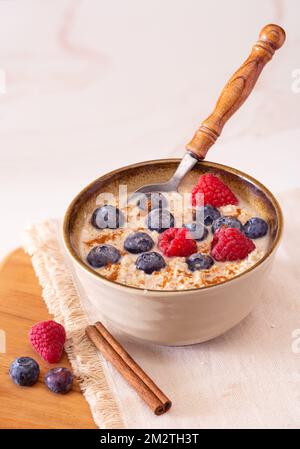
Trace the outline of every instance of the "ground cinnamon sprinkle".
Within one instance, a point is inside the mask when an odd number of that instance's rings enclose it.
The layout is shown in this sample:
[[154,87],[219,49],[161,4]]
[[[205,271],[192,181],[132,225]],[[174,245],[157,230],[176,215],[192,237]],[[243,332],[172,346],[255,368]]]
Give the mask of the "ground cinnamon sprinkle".
[[225,281],[229,278],[225,276],[217,276],[212,279],[206,278],[204,278],[202,283],[196,288],[198,288],[206,286],[214,285]]
[[90,247],[91,247],[97,244],[102,244],[107,242],[107,241],[111,239],[111,236],[107,235],[103,235],[88,241],[84,241],[84,244]]
[[115,281],[117,280],[120,268],[120,264],[119,263],[117,264],[113,264],[115,265],[110,264],[106,267],[111,270],[109,274],[107,275],[106,276],[107,279],[111,281]]
[[123,231],[118,230],[120,231],[115,231],[114,233],[104,234],[99,236],[95,238],[84,242],[88,247],[91,247],[95,245],[96,244],[101,244],[105,243],[109,241],[115,241],[117,238],[122,236],[123,232]]
[[239,217],[242,211],[241,209],[236,207],[234,213],[233,211],[232,216]]
[[163,276],[162,287],[163,288],[165,288],[167,284],[170,280],[172,278],[173,272],[171,268],[169,267],[167,267],[165,271],[165,275]]
[[199,252],[203,254],[210,254],[210,244],[209,242],[205,242],[205,243],[200,244],[199,248]]

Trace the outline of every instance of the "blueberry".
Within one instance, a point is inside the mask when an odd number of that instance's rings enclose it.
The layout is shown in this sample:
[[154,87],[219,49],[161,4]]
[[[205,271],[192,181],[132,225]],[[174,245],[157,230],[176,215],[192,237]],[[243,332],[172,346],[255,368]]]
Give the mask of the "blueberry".
[[248,238],[254,239],[262,237],[266,235],[268,231],[268,225],[266,221],[260,218],[256,217],[253,217],[248,220],[244,226],[244,230],[245,234]]
[[165,260],[164,259],[159,253],[153,252],[147,252],[149,253],[144,253],[139,256],[136,261],[136,265],[137,269],[144,271],[147,274],[151,274],[156,271],[159,271],[166,266]]
[[112,229],[116,229],[123,226],[125,222],[125,217],[122,211],[114,206],[109,205],[105,205],[101,207],[96,209],[95,210],[92,215],[91,222],[94,227],[98,229],[105,229],[107,228]]
[[121,256],[120,252],[116,248],[111,245],[99,245],[92,248],[88,254],[87,258],[87,262],[94,268],[100,268],[105,266],[110,263],[114,264],[118,262]]
[[200,218],[203,213],[203,217],[204,223],[206,226],[212,225],[211,224],[221,216],[220,212],[215,208],[209,205],[206,205],[199,208],[196,213],[200,215]]
[[10,376],[13,381],[16,385],[25,386],[30,386],[34,385],[37,381],[39,376],[40,370],[38,363],[33,359],[29,357],[20,357],[15,359],[10,366],[9,371]]
[[199,253],[195,253],[187,258],[186,261],[187,264],[189,269],[193,272],[197,270],[205,270],[210,268],[214,263],[213,258],[208,255],[203,254]]
[[183,226],[189,230],[191,234],[191,238],[192,238],[197,241],[202,241],[206,239],[208,235],[208,229],[204,226],[195,222],[188,224],[186,224]]
[[218,229],[223,226],[232,228],[236,228],[243,232],[243,226],[242,224],[237,218],[228,216],[224,216],[219,218],[212,223],[212,231],[213,233]]
[[146,220],[147,227],[152,231],[156,231],[160,233],[161,233],[167,229],[174,227],[175,221],[174,216],[166,209],[153,209],[149,214]]
[[50,390],[55,393],[62,394],[66,393],[71,389],[73,381],[73,375],[68,369],[59,367],[49,370],[45,375],[45,383]]
[[131,234],[125,239],[124,246],[125,250],[126,250],[131,253],[136,254],[145,252],[149,251],[153,248],[154,244],[153,240],[147,233],[143,232],[137,232],[132,234]]
[[158,192],[152,192],[142,194],[141,195],[137,203],[138,207],[143,210],[149,211],[149,212],[154,209],[163,209],[167,207],[168,206],[168,202],[166,198],[162,193]]

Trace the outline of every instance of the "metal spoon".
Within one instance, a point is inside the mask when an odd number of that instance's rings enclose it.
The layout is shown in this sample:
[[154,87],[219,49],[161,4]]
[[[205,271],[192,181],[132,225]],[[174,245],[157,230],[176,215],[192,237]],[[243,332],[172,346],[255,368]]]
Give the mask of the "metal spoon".
[[251,52],[248,58],[239,69],[235,72],[222,91],[213,112],[207,119],[203,121],[190,142],[186,146],[187,151],[171,179],[165,183],[145,185],[135,191],[132,197],[136,195],[155,192],[167,192],[176,191],[183,178],[194,166],[199,161],[204,159],[209,149],[215,142],[220,135],[224,125],[228,120],[240,107],[245,101],[253,89],[256,82],[260,74],[266,63],[270,61],[275,52],[282,46],[285,40],[285,32],[279,25],[269,24],[262,29],[259,35],[259,39],[253,47]]

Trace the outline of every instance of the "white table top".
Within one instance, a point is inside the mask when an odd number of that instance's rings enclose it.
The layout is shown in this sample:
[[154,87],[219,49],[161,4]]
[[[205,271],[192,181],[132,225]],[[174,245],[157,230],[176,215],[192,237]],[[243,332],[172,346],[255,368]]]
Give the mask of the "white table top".
[[210,153],[208,159],[236,167],[253,175],[275,192],[299,186],[298,168],[300,164],[298,144],[299,140],[300,84],[293,75],[300,77],[300,64],[298,44],[300,38],[299,19],[300,5],[297,0],[275,1],[252,0],[247,3],[235,0],[205,2],[201,0],[153,0],[149,2],[137,0],[112,1],[94,0],[71,1],[57,0],[38,2],[27,0],[23,2],[6,1],[0,2],[0,68],[6,79],[6,92],[0,95],[0,158],[1,162],[0,185],[2,213],[0,224],[0,257],[19,244],[19,233],[29,223],[47,218],[61,216],[73,196],[89,181],[110,170],[137,161],[182,155],[184,146],[201,120],[209,114],[223,85],[248,55],[261,27],[272,21],[285,27],[288,41],[265,69],[252,96],[226,127],[219,141]]

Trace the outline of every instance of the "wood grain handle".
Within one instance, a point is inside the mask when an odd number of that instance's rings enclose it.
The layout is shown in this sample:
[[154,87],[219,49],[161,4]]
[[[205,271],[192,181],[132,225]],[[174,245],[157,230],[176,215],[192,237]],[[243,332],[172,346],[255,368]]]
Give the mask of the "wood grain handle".
[[259,35],[259,39],[252,49],[251,53],[248,58],[230,79],[224,88],[219,97],[214,110],[210,116],[202,122],[190,142],[186,145],[186,149],[194,154],[200,160],[204,159],[209,149],[215,142],[220,135],[224,125],[228,120],[240,107],[245,101],[253,89],[260,74],[266,63],[270,61],[275,53],[283,44],[285,40],[285,32],[279,25],[269,24],[262,29]]

